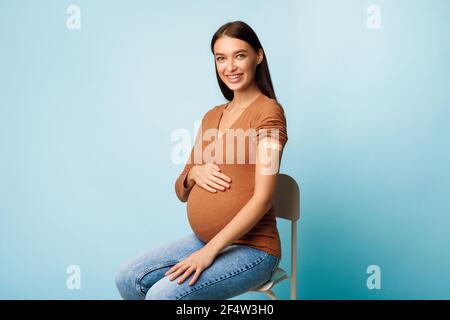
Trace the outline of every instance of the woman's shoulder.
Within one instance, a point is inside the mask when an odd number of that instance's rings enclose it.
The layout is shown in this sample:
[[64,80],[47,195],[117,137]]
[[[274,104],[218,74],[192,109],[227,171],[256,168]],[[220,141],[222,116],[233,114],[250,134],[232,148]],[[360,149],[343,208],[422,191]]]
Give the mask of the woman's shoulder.
[[208,110],[206,112],[203,117],[203,120],[207,120],[211,118],[216,116],[221,113],[224,107],[225,107],[227,103],[221,103],[223,104],[216,105]]
[[284,110],[281,104],[275,99],[269,97],[265,95],[264,94],[260,102],[257,107],[257,112],[259,115],[263,114],[283,114],[284,116]]

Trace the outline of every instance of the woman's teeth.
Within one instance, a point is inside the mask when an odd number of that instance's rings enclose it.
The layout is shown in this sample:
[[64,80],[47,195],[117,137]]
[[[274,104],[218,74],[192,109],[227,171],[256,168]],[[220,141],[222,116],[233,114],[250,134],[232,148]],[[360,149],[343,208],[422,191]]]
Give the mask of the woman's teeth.
[[231,82],[237,82],[241,79],[242,75],[243,74],[237,74],[235,75],[231,75],[227,76],[228,80]]

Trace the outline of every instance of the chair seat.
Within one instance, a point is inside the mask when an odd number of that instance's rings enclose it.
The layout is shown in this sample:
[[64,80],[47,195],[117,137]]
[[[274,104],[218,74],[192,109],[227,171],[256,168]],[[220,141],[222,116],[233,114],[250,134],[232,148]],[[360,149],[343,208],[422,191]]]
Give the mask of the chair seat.
[[269,290],[277,283],[278,283],[288,278],[286,271],[281,268],[278,267],[269,281],[259,287],[255,288],[249,291],[261,292]]

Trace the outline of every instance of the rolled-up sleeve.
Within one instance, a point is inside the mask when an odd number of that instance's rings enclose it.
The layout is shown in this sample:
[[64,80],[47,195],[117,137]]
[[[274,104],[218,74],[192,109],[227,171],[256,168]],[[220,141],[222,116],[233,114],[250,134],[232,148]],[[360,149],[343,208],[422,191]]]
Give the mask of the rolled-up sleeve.
[[259,143],[263,138],[268,137],[278,141],[283,149],[288,140],[286,118],[283,110],[280,105],[274,103],[265,105],[261,108],[256,120],[255,126],[257,142],[255,143]]

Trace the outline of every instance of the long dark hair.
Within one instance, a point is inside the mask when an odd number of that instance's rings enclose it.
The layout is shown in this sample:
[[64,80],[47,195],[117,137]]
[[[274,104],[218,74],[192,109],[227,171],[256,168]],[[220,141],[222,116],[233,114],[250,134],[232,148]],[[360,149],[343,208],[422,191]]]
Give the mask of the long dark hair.
[[[244,41],[251,45],[255,51],[263,48],[254,30],[247,24],[241,21],[233,21],[235,22],[230,22],[223,25],[215,32],[211,41],[211,50],[214,55],[214,43],[221,37],[226,36],[239,39]],[[266,56],[264,51],[263,59],[261,63],[257,65],[255,75],[256,83],[259,89],[263,93],[268,97],[276,100],[276,98],[272,83]],[[234,93],[221,79],[216,69],[216,75],[221,91],[226,99],[230,101],[234,98]]]

